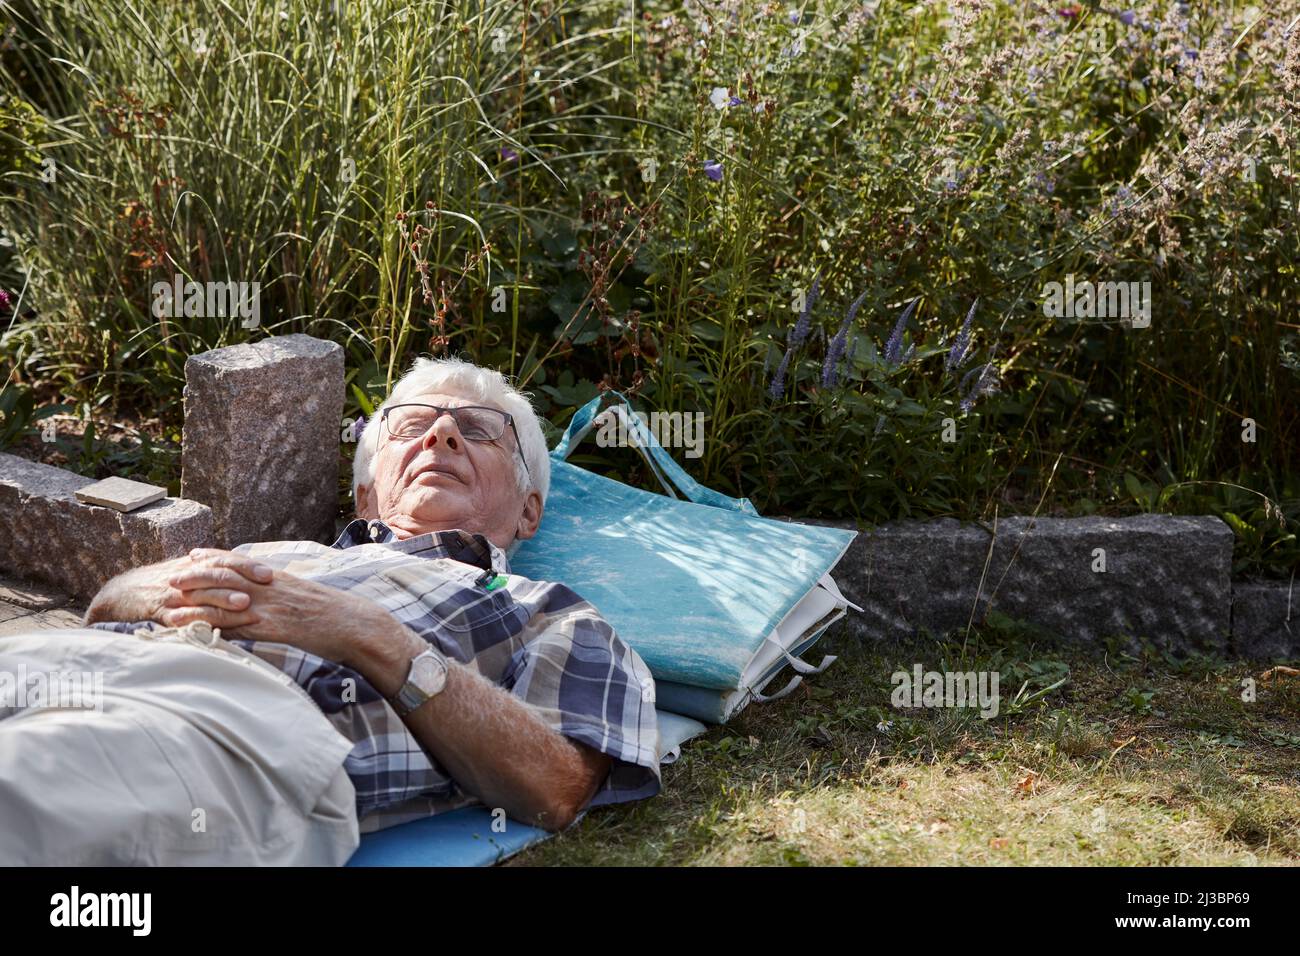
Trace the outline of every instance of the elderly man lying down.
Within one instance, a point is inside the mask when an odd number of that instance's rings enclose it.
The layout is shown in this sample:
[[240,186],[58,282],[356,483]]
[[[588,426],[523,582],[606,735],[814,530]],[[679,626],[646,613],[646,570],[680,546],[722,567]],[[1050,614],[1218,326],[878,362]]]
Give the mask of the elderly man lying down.
[[653,681],[644,663],[592,606],[562,584],[511,576],[505,550],[538,531],[550,482],[544,434],[528,401],[498,373],[457,360],[419,360],[364,429],[353,466],[356,516],[333,545],[294,541],[244,545],[232,551],[206,550],[128,572],[110,581],[93,600],[83,628],[0,639],[0,665],[103,672],[103,699],[98,710],[0,708],[0,863],[345,862],[364,832],[478,802],[517,820],[555,830],[569,825],[587,806],[648,797],[660,788]]

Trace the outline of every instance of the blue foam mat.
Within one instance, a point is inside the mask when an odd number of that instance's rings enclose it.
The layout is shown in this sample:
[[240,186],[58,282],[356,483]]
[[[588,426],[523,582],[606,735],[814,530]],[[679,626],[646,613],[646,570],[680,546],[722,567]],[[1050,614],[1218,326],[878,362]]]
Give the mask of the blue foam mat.
[[[360,867],[426,867],[491,866],[552,835],[548,831],[507,819],[497,826],[505,832],[493,832],[494,817],[486,807],[472,806],[363,835],[359,846],[346,865]],[[661,754],[675,752],[684,741],[706,731],[705,725],[693,719],[665,711],[658,711]]]
[[547,831],[508,819],[504,821],[504,832],[493,833],[493,817],[487,807],[464,808],[362,836],[360,845],[346,866],[424,867],[429,866],[486,866],[494,864],[549,836]]

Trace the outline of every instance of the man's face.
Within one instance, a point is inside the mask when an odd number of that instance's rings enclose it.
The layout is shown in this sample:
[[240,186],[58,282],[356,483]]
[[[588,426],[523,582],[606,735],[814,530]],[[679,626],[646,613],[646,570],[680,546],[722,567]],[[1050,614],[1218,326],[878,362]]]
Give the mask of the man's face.
[[[374,423],[379,432],[373,463],[373,486],[359,485],[357,492],[357,516],[382,519],[401,538],[433,531],[457,528],[483,534],[504,550],[515,537],[523,539],[534,535],[541,516],[541,495],[534,489],[525,494],[518,490],[515,459],[518,454],[514,430],[507,425],[501,438],[489,442],[464,439],[452,414],[442,414],[420,437],[394,438],[386,424]],[[426,393],[403,401],[451,407],[479,404],[474,401],[446,393]]]

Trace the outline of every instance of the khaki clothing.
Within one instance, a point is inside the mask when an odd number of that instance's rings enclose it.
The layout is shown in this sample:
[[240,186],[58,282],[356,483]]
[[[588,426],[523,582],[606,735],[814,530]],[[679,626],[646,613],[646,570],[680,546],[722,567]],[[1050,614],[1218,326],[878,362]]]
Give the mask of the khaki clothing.
[[341,865],[359,844],[354,787],[343,765],[354,744],[337,731],[298,685],[272,666],[224,640],[203,623],[123,636],[98,629],[42,630],[0,638],[0,865]]

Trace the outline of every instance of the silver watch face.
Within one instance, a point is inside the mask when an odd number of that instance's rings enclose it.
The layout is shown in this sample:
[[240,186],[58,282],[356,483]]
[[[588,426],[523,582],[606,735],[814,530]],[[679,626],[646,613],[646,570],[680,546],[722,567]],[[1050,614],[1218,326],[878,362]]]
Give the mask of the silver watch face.
[[446,675],[446,664],[431,654],[425,653],[416,657],[412,662],[408,681],[425,694],[431,696],[441,691],[445,683]]

